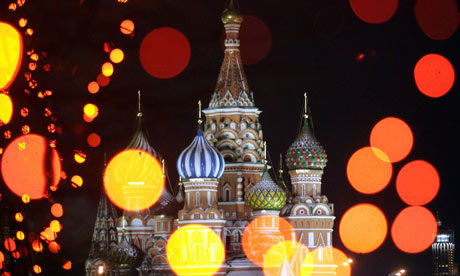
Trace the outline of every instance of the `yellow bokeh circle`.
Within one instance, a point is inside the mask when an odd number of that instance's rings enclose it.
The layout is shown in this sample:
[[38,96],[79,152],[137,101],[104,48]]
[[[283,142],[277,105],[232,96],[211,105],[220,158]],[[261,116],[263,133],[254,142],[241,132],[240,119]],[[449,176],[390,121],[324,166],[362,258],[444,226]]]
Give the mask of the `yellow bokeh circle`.
[[159,198],[162,192],[164,185],[164,178],[160,162],[152,155],[144,151],[136,149],[127,149],[116,155],[108,164],[104,174],[104,184],[107,195],[112,202],[119,207],[125,210],[132,211],[143,210],[153,205]]

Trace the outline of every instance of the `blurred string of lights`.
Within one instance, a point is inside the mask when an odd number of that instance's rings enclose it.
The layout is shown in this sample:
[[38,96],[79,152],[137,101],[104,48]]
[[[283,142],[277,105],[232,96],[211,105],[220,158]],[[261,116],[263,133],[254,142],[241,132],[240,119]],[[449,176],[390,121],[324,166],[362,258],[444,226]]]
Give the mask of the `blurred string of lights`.
[[[53,199],[52,193],[58,190],[60,178],[65,179],[65,172],[61,171],[60,163],[61,159],[56,151],[57,139],[62,132],[62,127],[58,125],[58,120],[49,101],[53,95],[53,91],[41,83],[39,77],[44,76],[51,71],[51,66],[48,62],[46,51],[35,49],[33,39],[37,34],[33,27],[33,21],[28,19],[26,6],[26,0],[18,0],[7,5],[8,11],[12,22],[0,22],[2,27],[9,25],[19,38],[15,45],[11,40],[11,33],[1,37],[5,46],[0,54],[4,63],[2,67],[15,72],[6,74],[9,79],[0,89],[0,128],[2,135],[0,146],[0,155],[2,159],[2,178],[13,193],[19,197],[11,197],[6,190],[2,188],[3,198],[0,194],[0,204],[2,208],[2,215],[6,216],[7,225],[2,226],[0,253],[0,271],[2,276],[33,273],[37,274],[46,273],[47,269],[42,269],[42,263],[50,255],[43,251],[46,244],[50,254],[59,254],[61,247],[57,240],[62,227],[58,219],[63,216],[63,207]],[[30,200],[37,200],[45,197],[50,205],[49,217],[41,216],[34,218],[24,215],[34,213],[31,209],[38,205],[32,204]],[[69,270],[72,266],[72,262],[61,256],[62,269]],[[40,159],[44,160],[51,151],[51,157],[50,168],[45,168]],[[24,170],[18,173],[17,177],[10,178],[5,174],[14,173],[15,167]],[[31,228],[31,219],[39,219],[41,226]],[[47,138],[34,133],[46,133]],[[33,188],[27,188],[28,183],[34,183]],[[13,56],[13,64],[8,64]],[[18,80],[24,79],[25,85]],[[14,88],[8,87],[15,82]],[[42,116],[46,119],[36,120]],[[9,125],[11,119],[15,123]],[[19,95],[20,90],[25,93]],[[21,71],[21,75],[15,74]]]
[[[437,224],[434,215],[424,205],[432,201],[438,193],[440,185],[440,178],[435,166],[424,160],[414,160],[407,163],[401,168],[396,177],[396,191],[401,200],[408,205],[396,217],[391,227],[391,237],[396,247],[403,252],[414,254],[424,251],[433,243],[437,230]],[[412,149],[414,139],[411,128],[401,118],[387,117],[378,122],[373,128],[370,135],[370,146],[359,149],[350,157],[347,166],[347,176],[350,184],[357,191],[364,194],[376,194],[382,190],[388,185],[393,174],[393,163],[399,162],[406,158]],[[339,234],[343,244],[351,251],[358,253],[370,253],[379,248],[386,238],[388,230],[387,220],[383,212],[375,205],[361,203],[351,207],[346,211],[339,224]],[[414,12],[419,26],[430,39],[437,40],[444,40],[450,38],[458,28],[460,20],[460,15],[457,4],[454,0],[418,0],[414,6]],[[414,78],[416,86],[421,93],[432,98],[440,98],[450,91],[455,80],[455,70],[447,57],[433,53],[429,53],[422,57],[414,67]],[[383,23],[391,19],[397,9],[398,1],[356,0],[350,0],[350,5],[356,16],[367,23],[376,24]],[[364,53],[360,53],[356,57],[357,61],[363,61]]]

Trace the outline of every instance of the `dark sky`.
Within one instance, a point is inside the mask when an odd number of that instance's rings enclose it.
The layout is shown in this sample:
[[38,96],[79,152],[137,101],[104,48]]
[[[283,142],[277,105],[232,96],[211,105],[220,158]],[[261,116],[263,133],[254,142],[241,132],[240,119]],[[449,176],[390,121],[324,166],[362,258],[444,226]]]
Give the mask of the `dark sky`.
[[[271,51],[258,63],[245,66],[245,72],[257,106],[262,112],[260,119],[272,158],[278,165],[278,155],[285,152],[296,136],[302,108],[304,90],[308,92],[316,136],[325,148],[329,158],[323,179],[323,191],[335,205],[336,217],[334,244],[353,258],[353,275],[385,275],[403,266],[413,275],[431,275],[431,250],[413,255],[400,252],[388,236],[382,246],[373,253],[362,255],[353,254],[344,248],[338,236],[338,223],[342,215],[349,207],[362,202],[378,205],[385,213],[390,224],[405,205],[397,195],[394,182],[396,173],[408,161],[423,159],[434,165],[440,174],[441,186],[438,196],[426,206],[433,212],[438,211],[445,225],[450,226],[458,235],[460,224],[458,194],[459,148],[458,81],[444,97],[434,99],[419,93],[414,81],[413,70],[416,63],[424,54],[437,53],[446,56],[455,68],[459,68],[458,32],[446,40],[430,40],[419,27],[414,14],[415,0],[401,1],[394,16],[386,23],[369,25],[355,16],[348,1],[330,0],[246,1],[240,0],[240,9],[243,14],[255,16],[266,23],[271,33]],[[79,174],[86,180],[82,188],[73,190],[68,180],[62,182],[61,187],[52,197],[63,203],[66,211],[59,240],[62,245],[61,255],[72,260],[74,267],[69,275],[82,275],[94,223],[98,198],[102,186],[103,152],[110,158],[127,146],[133,132],[137,105],[137,90],[142,90],[144,117],[152,145],[166,160],[173,182],[177,181],[175,163],[179,154],[192,140],[195,130],[196,103],[199,98],[207,105],[214,89],[223,55],[221,40],[223,28],[220,17],[225,1],[207,0],[130,0],[125,5],[112,0],[55,0],[29,1],[15,13],[7,11],[9,0],[0,3],[0,20],[16,23],[20,12],[28,19],[35,32],[28,46],[45,52],[52,69],[49,73],[36,72],[39,83],[53,90],[54,94],[47,101],[54,111],[64,132],[57,136],[58,149],[63,159],[63,167],[68,175]],[[346,175],[346,165],[349,158],[357,149],[369,145],[369,134],[375,123],[388,116],[395,116],[407,122],[414,133],[414,147],[406,159],[394,164],[394,174],[388,187],[376,195],[361,195],[349,185]],[[145,72],[139,61],[139,47],[145,35],[153,29],[165,26],[176,28],[188,38],[191,48],[190,62],[182,73],[171,79],[156,79]],[[125,52],[125,60],[116,67],[110,84],[95,95],[88,94],[86,85],[95,79],[102,64],[108,60],[108,54],[103,51],[103,42],[112,42]],[[10,94],[33,107],[40,101],[22,95],[24,64],[17,80],[12,86]],[[100,114],[90,125],[82,120],[82,107],[87,101],[99,105]],[[135,22],[135,35],[131,38],[120,33],[119,24],[126,18]],[[103,141],[95,150],[86,145],[86,136],[93,131],[99,133]],[[89,156],[84,164],[74,164],[73,149],[83,150]],[[47,275],[56,274],[59,257],[51,257],[44,267],[49,269]],[[41,125],[42,116],[28,118],[30,125]],[[365,54],[362,62],[355,59],[359,53]],[[30,223],[29,228],[39,227]]]

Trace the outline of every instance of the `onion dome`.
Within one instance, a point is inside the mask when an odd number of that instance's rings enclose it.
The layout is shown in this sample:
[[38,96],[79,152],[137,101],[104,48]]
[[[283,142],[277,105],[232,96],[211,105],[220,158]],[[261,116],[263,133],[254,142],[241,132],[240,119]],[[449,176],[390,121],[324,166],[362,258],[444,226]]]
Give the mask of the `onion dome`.
[[180,155],[176,163],[178,172],[183,179],[200,178],[210,178],[217,179],[222,176],[225,166],[224,160],[221,154],[216,149],[212,147],[204,137],[202,130],[198,130],[197,135],[192,142]]
[[109,259],[114,263],[122,265],[131,265],[136,263],[139,261],[141,257],[140,250],[130,244],[124,235],[123,235],[121,240],[120,243],[109,251]]
[[159,160],[161,160],[161,158],[157,152],[155,150],[150,144],[148,139],[148,135],[143,126],[142,113],[138,111],[136,122],[136,130],[133,137],[127,147],[127,149],[137,149],[141,150],[150,154]]
[[248,204],[254,211],[267,210],[273,210],[280,211],[286,203],[286,193],[278,186],[275,183],[271,178],[267,169],[265,167],[261,180],[254,186],[250,189],[248,194],[246,200]]
[[286,154],[286,165],[289,170],[304,169],[311,169],[322,170],[326,166],[327,160],[327,155],[324,149],[316,139],[311,129],[307,120],[305,122],[301,131],[301,132],[297,138],[291,145],[288,150]]
[[233,0],[230,0],[228,7],[223,11],[221,18],[223,24],[241,24],[243,20],[243,17],[235,6]]

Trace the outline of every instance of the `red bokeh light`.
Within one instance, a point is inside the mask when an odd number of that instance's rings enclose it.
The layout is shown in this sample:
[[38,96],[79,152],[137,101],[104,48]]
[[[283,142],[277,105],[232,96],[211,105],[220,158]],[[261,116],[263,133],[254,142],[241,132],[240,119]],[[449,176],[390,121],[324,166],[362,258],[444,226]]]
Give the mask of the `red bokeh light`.
[[348,209],[341,219],[339,227],[339,233],[342,243],[351,251],[358,253],[369,253],[377,249],[384,241],[386,237],[388,227],[386,218],[383,212],[377,207],[371,204],[359,204]]
[[421,160],[416,160],[405,165],[399,172],[396,179],[396,188],[399,196],[407,205],[423,205],[429,203],[436,195],[439,189],[440,183],[439,175],[436,169],[428,162]]
[[364,147],[355,152],[350,158],[347,165],[347,176],[350,184],[359,192],[366,194],[373,194],[379,192],[387,186],[392,176],[392,165],[384,152],[377,148],[368,147]]
[[162,27],[152,31],[144,37],[139,50],[139,58],[144,69],[151,75],[161,79],[165,79],[174,77],[181,73],[186,67],[190,59],[191,52],[190,45],[187,38],[178,30],[168,27]]
[[45,189],[49,186],[55,186],[59,183],[61,169],[60,158],[56,150],[50,147],[47,140],[42,136],[35,134],[29,134],[18,137],[9,144],[4,153],[1,163],[1,170],[3,178],[8,188],[18,196],[22,196],[26,194],[32,199],[41,199],[44,195]]
[[400,212],[393,223],[391,230],[391,235],[396,246],[402,251],[408,253],[418,253],[423,251],[430,247],[434,241],[437,233],[437,223],[435,218],[429,210],[420,206],[412,206],[404,209]]
[[92,147],[98,147],[101,141],[101,139],[99,135],[95,133],[92,133],[88,135],[87,140],[88,145]]
[[97,82],[93,81],[88,84],[88,89],[89,93],[94,94],[98,92],[99,90],[99,84]]
[[355,15],[365,22],[374,24],[383,23],[391,19],[397,9],[398,5],[398,0],[350,0],[350,5]]
[[418,61],[414,69],[414,76],[415,82],[419,90],[427,96],[435,98],[445,95],[453,86],[455,79],[455,72],[452,65],[448,59],[441,55],[432,53],[433,54],[427,54]]
[[272,37],[271,32],[269,28],[264,21],[259,18],[255,16],[244,16],[240,32],[240,45],[241,57],[244,64],[254,64],[262,60],[267,56],[271,49],[272,43]]
[[101,73],[97,76],[96,80],[100,87],[106,87],[110,82],[110,78],[105,76]]
[[120,25],[120,30],[123,34],[128,35],[132,35],[134,31],[135,26],[133,22],[133,21],[127,19],[127,20],[122,21]]
[[[411,150],[413,145],[413,135],[409,126],[401,119],[393,117],[388,117],[379,121],[372,129],[370,137],[370,145],[374,148],[380,149],[382,151],[386,154],[391,162],[397,162],[405,158]],[[387,161],[384,158],[383,161]]]
[[436,40],[442,40],[450,38],[457,30],[460,22],[460,15],[457,4],[455,0],[418,0],[415,6],[415,14],[418,24],[424,33],[430,38]]

